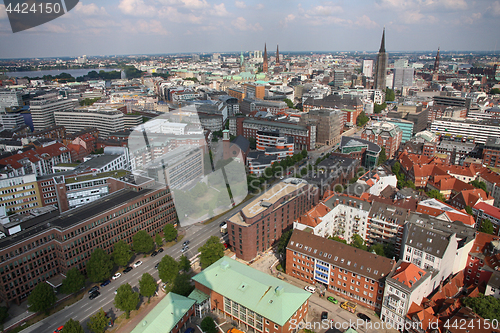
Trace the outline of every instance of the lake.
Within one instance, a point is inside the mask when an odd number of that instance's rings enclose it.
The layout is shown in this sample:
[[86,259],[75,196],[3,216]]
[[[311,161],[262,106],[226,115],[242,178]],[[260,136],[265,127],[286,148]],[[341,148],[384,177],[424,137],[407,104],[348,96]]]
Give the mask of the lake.
[[96,69],[76,69],[54,70],[28,71],[10,72],[6,72],[5,75],[12,77],[26,77],[24,76],[31,77],[42,77],[45,75],[50,75],[54,76],[58,75],[62,73],[67,73],[71,75],[75,78],[78,77],[83,76],[94,70],[98,72],[101,70],[108,71],[106,72],[115,70],[120,71],[120,69],[116,68],[98,68]]

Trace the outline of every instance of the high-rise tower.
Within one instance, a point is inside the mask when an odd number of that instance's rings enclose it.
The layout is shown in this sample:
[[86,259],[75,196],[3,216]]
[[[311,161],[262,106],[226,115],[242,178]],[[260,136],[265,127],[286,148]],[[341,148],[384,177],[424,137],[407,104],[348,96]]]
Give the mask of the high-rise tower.
[[279,65],[280,61],[279,54],[279,45],[277,45],[276,58],[276,65]]
[[268,70],[268,63],[267,52],[266,43],[265,45],[263,59],[263,72],[267,72]]
[[436,56],[434,66],[434,72],[437,72],[439,70],[440,56],[440,50],[438,46],[437,56],[436,54]]
[[385,90],[386,86],[387,64],[388,56],[385,50],[385,27],[384,27],[381,44],[380,48],[378,53],[376,66],[375,85],[375,89]]

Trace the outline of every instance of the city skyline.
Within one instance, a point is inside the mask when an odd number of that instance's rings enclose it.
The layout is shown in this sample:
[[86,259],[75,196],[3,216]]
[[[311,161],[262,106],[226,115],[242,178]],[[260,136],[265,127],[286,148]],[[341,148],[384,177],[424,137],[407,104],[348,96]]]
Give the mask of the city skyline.
[[279,0],[263,3],[252,1],[170,0],[145,1],[141,0],[113,0],[101,3],[82,1],[70,12],[59,18],[46,24],[15,34],[11,32],[4,5],[0,5],[0,42],[7,47],[0,49],[0,58],[64,57],[81,55],[166,54],[174,53],[223,52],[230,50],[261,50],[264,44],[279,45],[282,51],[376,51],[380,44],[380,34],[386,26],[386,51],[419,51],[436,50],[439,46],[442,52],[451,51],[496,51],[498,42],[495,33],[500,15],[500,1],[430,1],[396,1],[392,0],[337,2],[312,1],[307,3]]

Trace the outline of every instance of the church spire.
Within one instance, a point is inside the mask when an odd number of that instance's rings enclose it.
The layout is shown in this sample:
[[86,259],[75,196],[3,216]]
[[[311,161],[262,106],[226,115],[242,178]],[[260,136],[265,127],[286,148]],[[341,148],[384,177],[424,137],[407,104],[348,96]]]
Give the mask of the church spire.
[[379,51],[380,52],[385,52],[385,27],[384,25],[383,33],[382,37],[381,44]]
[[276,58],[276,63],[278,66],[280,62],[279,53],[279,45],[277,45]]
[[265,45],[263,59],[263,72],[267,72],[268,70],[268,66],[267,51],[266,42]]
[[438,47],[437,55],[436,56],[434,66],[434,72],[437,72],[439,70],[440,56],[440,48]]

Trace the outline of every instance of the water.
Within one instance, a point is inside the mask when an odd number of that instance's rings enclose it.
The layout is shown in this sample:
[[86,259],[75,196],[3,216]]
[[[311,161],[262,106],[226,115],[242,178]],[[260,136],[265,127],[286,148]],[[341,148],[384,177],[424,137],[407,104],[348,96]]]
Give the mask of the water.
[[67,73],[73,76],[74,78],[86,75],[91,71],[100,72],[98,71],[103,70],[107,72],[116,70],[117,72],[121,70],[117,68],[97,68],[95,69],[75,69],[53,70],[29,71],[10,72],[6,72],[5,75],[12,77],[21,77],[21,78],[26,76],[31,78],[34,77],[42,77],[45,75],[50,75],[54,76],[58,75],[62,73]]

